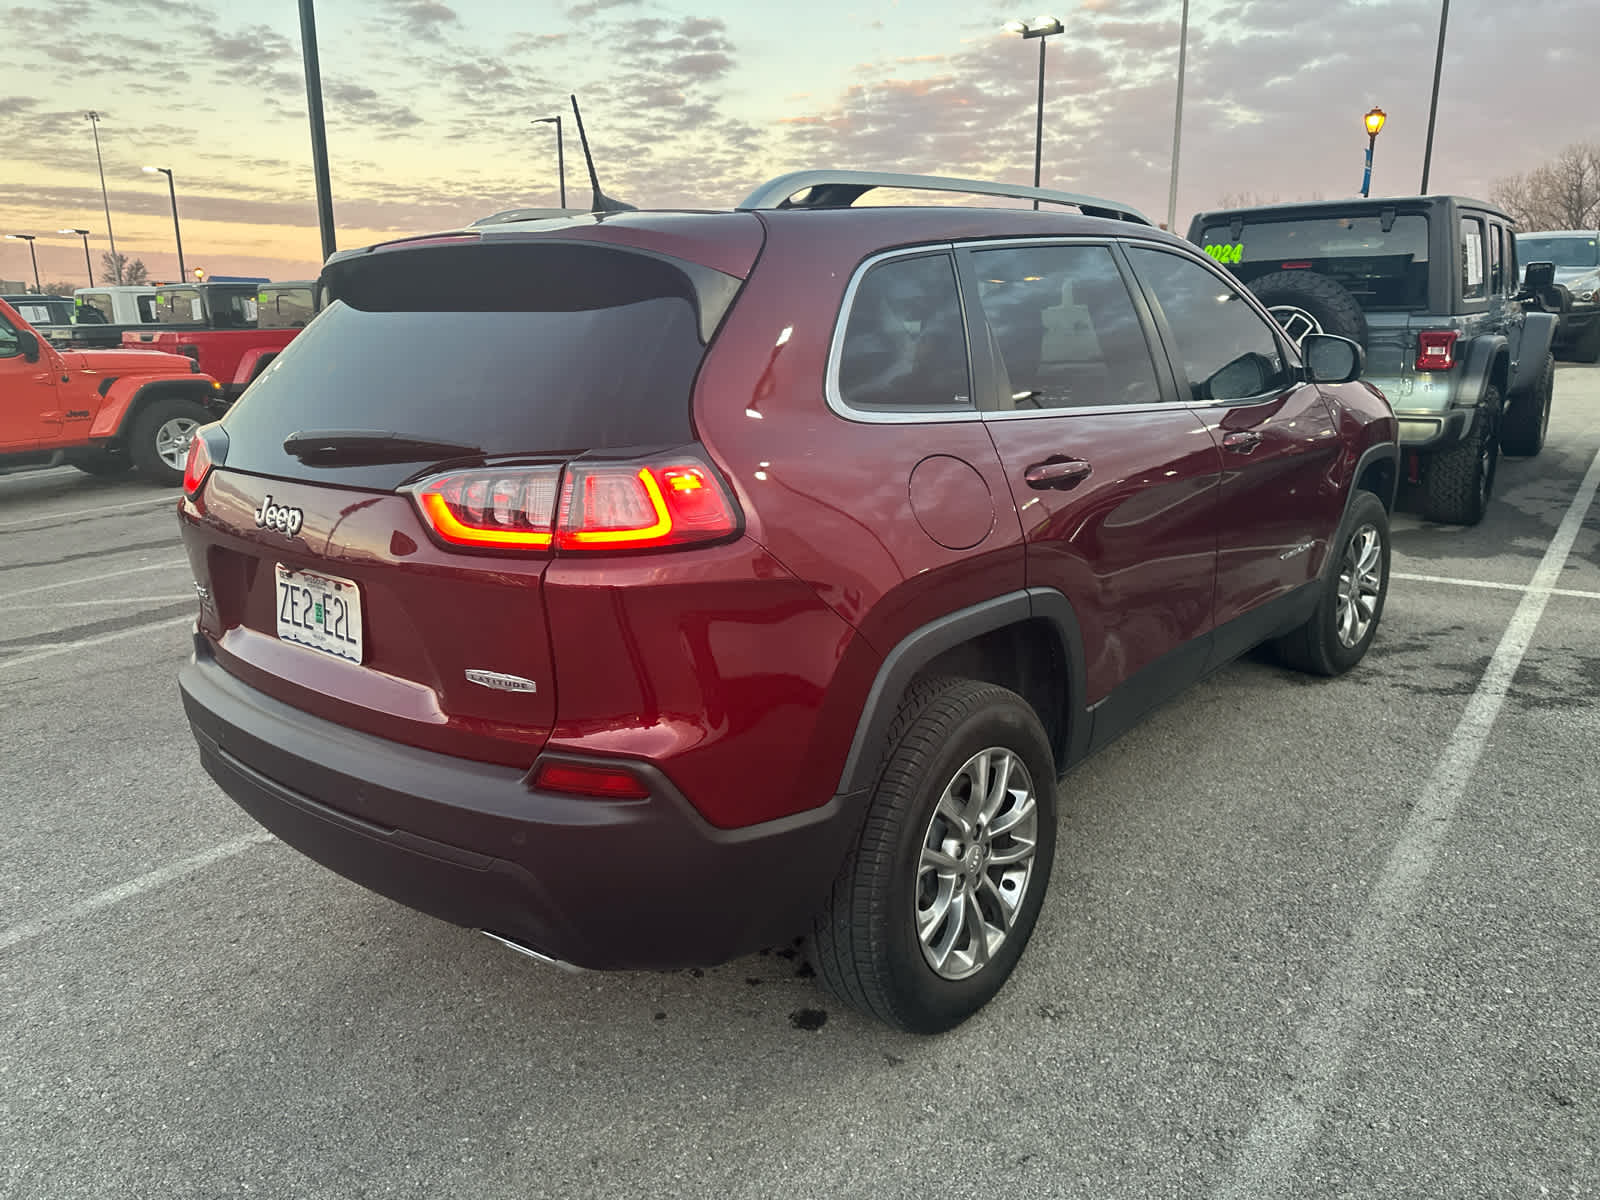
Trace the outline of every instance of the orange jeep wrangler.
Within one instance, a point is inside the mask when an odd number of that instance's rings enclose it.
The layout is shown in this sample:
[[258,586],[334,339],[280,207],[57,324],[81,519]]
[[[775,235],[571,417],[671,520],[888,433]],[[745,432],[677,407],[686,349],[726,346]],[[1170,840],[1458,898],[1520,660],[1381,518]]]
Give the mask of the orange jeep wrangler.
[[187,356],[142,349],[58,350],[28,324],[12,306],[0,300],[0,471],[68,463],[92,475],[113,475],[134,468],[148,478],[173,487],[182,480],[189,440],[195,428],[217,418],[223,410],[220,385]]

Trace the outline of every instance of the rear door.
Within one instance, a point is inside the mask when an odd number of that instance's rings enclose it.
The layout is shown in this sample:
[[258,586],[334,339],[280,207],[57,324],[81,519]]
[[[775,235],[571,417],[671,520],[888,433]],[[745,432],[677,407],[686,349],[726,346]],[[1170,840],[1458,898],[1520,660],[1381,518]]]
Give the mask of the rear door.
[[995,362],[986,423],[1001,459],[1024,528],[1027,585],[1057,589],[1068,597],[1079,619],[1085,653],[1088,703],[1111,705],[1095,716],[1095,739],[1100,741],[1163,697],[1199,676],[1211,621],[1215,562],[1215,510],[1221,458],[1198,417],[1160,380],[1143,316],[1110,243],[1056,242],[971,248],[963,254],[967,291],[978,298],[975,345]]
[[0,452],[21,452],[36,448],[60,430],[61,418],[57,403],[57,384],[49,360],[50,350],[41,343],[39,358],[32,362],[24,355],[19,324],[0,308]]
[[[266,693],[330,720],[408,744],[486,761],[526,766],[548,735],[556,710],[552,637],[541,592],[549,551],[537,546],[495,551],[445,544],[425,520],[409,487],[448,468],[477,471],[486,483],[460,499],[480,520],[551,507],[553,497],[496,482],[495,465],[528,467],[691,442],[690,392],[704,349],[700,295],[685,274],[663,258],[596,244],[477,245],[383,252],[343,269],[343,294],[288,347],[220,423],[227,442],[185,533],[196,580],[208,590],[200,624],[224,667]],[[379,448],[310,455],[292,435],[338,440],[355,432],[372,432]],[[435,441],[436,448],[382,450],[385,434]]]
[[1276,328],[1232,278],[1184,254],[1157,247],[1132,247],[1128,253],[1155,312],[1180,389],[1222,453],[1222,476],[1216,518],[1217,552],[1214,662],[1227,661],[1263,638],[1281,618],[1273,605],[1316,577],[1343,508],[1336,468],[1342,445],[1328,405],[1315,385],[1301,383]]

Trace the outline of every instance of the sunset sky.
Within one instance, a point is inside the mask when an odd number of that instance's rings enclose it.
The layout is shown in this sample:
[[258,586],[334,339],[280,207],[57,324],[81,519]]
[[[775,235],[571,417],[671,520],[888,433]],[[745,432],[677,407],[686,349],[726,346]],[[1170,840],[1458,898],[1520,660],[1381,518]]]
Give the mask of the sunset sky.
[[[765,177],[806,166],[832,166],[1031,180],[1037,47],[1001,30],[1002,21],[1035,12],[994,0],[818,0],[781,6],[755,0],[319,0],[317,11],[339,246],[453,226],[506,207],[556,203],[554,131],[529,119],[566,111],[567,92],[578,93],[606,192],[642,207],[733,205]],[[87,108],[97,109],[116,246],[164,279],[177,274],[165,177],[141,174],[146,162],[175,170],[187,263],[217,274],[314,276],[320,260],[295,0],[39,0],[0,11],[0,232],[35,233],[43,278],[83,282],[82,247],[59,227],[89,228],[97,263],[106,232]],[[1180,231],[1194,211],[1241,192],[1269,201],[1353,194],[1360,186],[1363,111],[1379,103],[1390,115],[1377,147],[1373,194],[1415,192],[1419,184],[1440,0],[1193,0],[1178,211]],[[1600,3],[1595,0],[1458,0],[1451,17],[1430,190],[1486,195],[1495,177],[1530,169],[1575,140],[1600,140]],[[1116,197],[1165,219],[1181,0],[1070,0],[1051,10],[1068,27],[1048,48],[1044,184]],[[0,279],[32,280],[26,245],[0,240]],[[589,201],[575,131],[567,120],[569,202]]]

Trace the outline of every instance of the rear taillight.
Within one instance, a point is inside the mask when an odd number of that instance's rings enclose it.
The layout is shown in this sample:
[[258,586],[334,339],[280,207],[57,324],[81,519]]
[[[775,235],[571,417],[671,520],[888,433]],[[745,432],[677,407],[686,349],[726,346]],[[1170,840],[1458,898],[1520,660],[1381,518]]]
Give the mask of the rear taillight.
[[1442,331],[1423,331],[1418,334],[1418,350],[1415,365],[1416,370],[1447,370],[1457,364],[1453,354],[1454,347],[1459,337],[1458,330]]
[[680,454],[625,462],[573,462],[565,468],[546,466],[469,470],[432,477],[411,490],[434,534],[447,543],[493,550],[583,552],[663,548],[701,543],[726,537],[739,531],[737,504],[713,470],[695,455]]
[[552,523],[561,471],[556,465],[490,471],[463,471],[437,476],[418,485],[413,494],[431,528],[442,540],[456,545],[505,550],[539,550],[552,545]]
[[534,772],[532,783],[533,789],[612,799],[648,799],[650,790],[639,777],[626,769],[585,763],[542,761]]
[[197,430],[190,438],[183,481],[183,487],[186,495],[192,498],[198,494],[213,466],[212,454],[205,440]]

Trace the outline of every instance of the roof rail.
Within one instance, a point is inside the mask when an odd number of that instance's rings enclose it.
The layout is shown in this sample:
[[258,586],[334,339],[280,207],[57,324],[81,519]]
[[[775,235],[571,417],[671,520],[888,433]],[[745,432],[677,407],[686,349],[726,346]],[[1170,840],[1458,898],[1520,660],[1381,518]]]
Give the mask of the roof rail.
[[[868,191],[878,188],[946,191],[1072,205],[1087,215],[1117,219],[1148,225],[1153,223],[1137,210],[1120,202],[1086,195],[1025,186],[958,178],[864,171],[815,169],[787,173],[760,185],[736,207],[743,209],[764,209],[848,207]],[[797,193],[810,189],[810,194],[800,202],[793,199]]]

